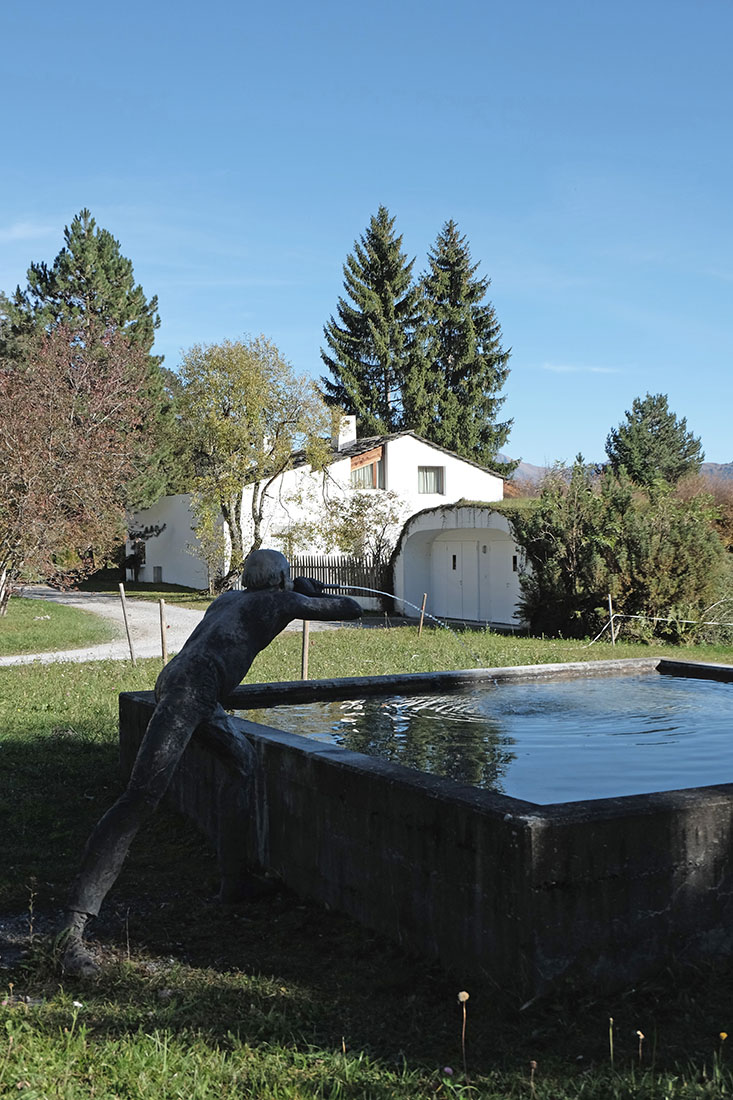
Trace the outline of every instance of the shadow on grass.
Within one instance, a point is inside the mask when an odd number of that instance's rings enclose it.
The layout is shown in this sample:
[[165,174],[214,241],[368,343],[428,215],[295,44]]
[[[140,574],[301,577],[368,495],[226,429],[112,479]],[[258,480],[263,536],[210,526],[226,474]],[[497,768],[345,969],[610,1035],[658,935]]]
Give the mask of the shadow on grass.
[[37,903],[45,908],[62,903],[63,895],[90,827],[112,798],[119,784],[116,747],[80,735],[75,729],[59,727],[47,735],[26,740],[4,738],[0,750],[0,787],[12,795],[0,802],[0,909],[4,911],[26,905],[32,892]]
[[[157,1029],[200,1036],[224,1049],[232,1042],[291,1045],[298,1049],[361,1050],[397,1064],[403,1056],[430,1066],[460,1063],[459,989],[469,989],[468,1034],[470,1064],[474,1072],[522,1064],[532,1057],[560,1063],[578,1073],[607,1059],[608,1016],[615,1018],[617,1058],[633,1060],[637,1028],[655,1039],[659,1062],[709,1055],[719,1031],[731,1028],[733,1008],[729,965],[671,972],[640,988],[601,998],[564,989],[520,1013],[517,1003],[465,975],[447,975],[340,916],[285,891],[237,909],[224,909],[214,899],[218,884],[215,860],[204,838],[176,815],[162,809],[137,840],[91,934],[106,964],[101,979],[91,986],[63,978],[65,992],[84,1001],[85,1020],[97,1038]],[[59,730],[50,736],[3,742],[0,758],[0,783],[14,795],[0,810],[3,841],[0,883],[0,915],[31,916],[40,924],[57,922],[88,833],[119,792],[116,746]],[[5,983],[49,1003],[35,1024],[52,1035],[68,1017],[46,946],[40,941],[25,960],[5,971]]]
[[[218,889],[216,860],[204,839],[175,813],[162,809],[137,839],[99,918],[90,924],[90,937],[108,963],[95,988],[95,1028],[116,1032],[145,1025],[196,1028],[220,1042],[241,1030],[251,1038],[265,1032],[270,1040],[291,1041],[295,1033],[306,1042],[340,1042],[343,1035],[362,1048],[403,1048],[390,1003],[397,997],[400,1018],[407,1027],[404,1041],[414,1028],[417,999],[453,1006],[444,977],[339,915],[310,904],[285,890],[237,909],[224,908],[214,899]],[[116,746],[84,739],[71,730],[26,740],[5,740],[0,755],[0,781],[14,796],[0,808],[1,851],[0,878],[0,920],[46,932],[59,926],[66,896],[90,830],[120,792]],[[49,965],[47,944],[41,944],[24,963],[17,960],[3,975],[20,987],[49,995],[60,980]],[[64,987],[83,986],[66,978]],[[386,996],[381,1012],[374,1008]],[[161,1001],[161,986],[169,991]]]

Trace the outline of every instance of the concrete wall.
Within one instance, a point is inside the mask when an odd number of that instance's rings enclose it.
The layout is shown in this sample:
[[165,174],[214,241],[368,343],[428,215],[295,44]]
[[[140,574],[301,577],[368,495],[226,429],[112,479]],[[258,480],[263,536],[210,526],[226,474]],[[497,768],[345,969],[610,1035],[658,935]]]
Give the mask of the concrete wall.
[[178,584],[197,589],[206,589],[208,585],[208,575],[205,563],[188,550],[196,541],[193,531],[193,518],[190,508],[190,494],[180,494],[163,497],[150,508],[135,513],[130,520],[130,529],[156,525],[165,527],[161,534],[145,540],[145,563],[139,573],[139,581],[154,582],[156,566],[160,569],[162,582]]
[[[551,987],[562,978],[596,989],[623,986],[671,960],[733,953],[733,879],[730,853],[733,836],[733,785],[543,807],[461,785],[248,722],[237,727],[255,746],[259,764],[252,807],[245,804],[236,740],[227,744],[200,729],[190,744],[174,778],[171,797],[211,837],[227,874],[235,874],[238,861],[266,866],[302,895],[335,907],[415,952],[442,962],[463,985],[478,977],[498,984],[521,1000]],[[623,661],[584,665],[464,671],[459,673],[249,686],[237,690],[227,704],[237,708],[308,698],[357,697],[365,693],[436,690],[473,680],[609,674],[632,667],[653,669],[657,663]],[[151,692],[120,696],[120,731],[123,768],[128,773],[153,705]]]
[[[420,607],[423,592],[428,594],[426,611],[440,619],[456,619],[514,627],[521,625],[517,605],[520,596],[519,573],[522,558],[505,517],[486,506],[463,505],[459,503],[417,513],[406,523],[395,558],[393,575],[395,596]],[[407,614],[415,614],[408,605]]]
[[[386,446],[386,488],[397,492],[406,504],[406,514],[411,515],[421,510],[457,501],[461,499],[493,501],[503,500],[504,483],[502,478],[449,452],[444,452],[411,435],[402,435],[388,442]],[[442,494],[422,494],[418,492],[418,470],[420,466],[438,466],[444,469],[444,490]]]

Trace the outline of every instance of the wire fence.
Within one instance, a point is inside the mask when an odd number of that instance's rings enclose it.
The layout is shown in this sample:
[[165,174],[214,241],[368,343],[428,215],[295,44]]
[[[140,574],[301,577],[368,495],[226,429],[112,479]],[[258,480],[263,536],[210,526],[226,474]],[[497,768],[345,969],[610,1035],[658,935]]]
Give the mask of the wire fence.
[[[667,623],[679,626],[722,627],[733,628],[733,621],[710,620],[706,619],[695,620],[682,618],[675,616],[657,616],[646,614],[628,614],[617,612],[613,609],[611,597],[609,594],[609,619],[598,633],[584,648],[588,648],[601,639],[606,632],[610,632],[612,644],[615,644],[618,637],[616,623],[621,624],[625,621],[638,621],[644,624],[655,625],[661,623]],[[733,598],[725,598],[708,607],[703,614],[707,614],[715,608],[727,603],[733,603]]]

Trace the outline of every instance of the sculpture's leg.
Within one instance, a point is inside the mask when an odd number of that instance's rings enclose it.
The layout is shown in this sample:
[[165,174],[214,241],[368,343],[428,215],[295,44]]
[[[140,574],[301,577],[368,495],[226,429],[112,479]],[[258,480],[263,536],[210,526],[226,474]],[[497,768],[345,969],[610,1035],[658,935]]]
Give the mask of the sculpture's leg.
[[221,880],[219,899],[222,903],[230,904],[271,893],[272,885],[253,873],[252,862],[247,853],[246,833],[253,828],[254,822],[258,762],[256,753],[248,740],[237,728],[220,705],[213,716],[197,730],[196,737],[213,744],[221,744],[231,765],[226,768],[216,793],[217,857]]
[[90,972],[94,964],[82,944],[83,931],[89,916],[96,916],[106,895],[118,876],[131,843],[142,824],[153,813],[169,784],[178,761],[200,718],[200,714],[177,715],[169,704],[161,703],[153,714],[138,754],[127,789],[98,823],[87,842],[80,870],[72,887],[66,924],[67,944],[63,967],[70,972],[81,974]]

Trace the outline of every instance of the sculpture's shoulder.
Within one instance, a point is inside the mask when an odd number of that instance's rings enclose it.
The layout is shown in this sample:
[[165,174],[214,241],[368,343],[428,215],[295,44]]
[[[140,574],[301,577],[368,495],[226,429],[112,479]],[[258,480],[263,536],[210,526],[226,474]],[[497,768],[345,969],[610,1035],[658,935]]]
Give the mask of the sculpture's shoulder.
[[274,588],[268,589],[254,589],[234,590],[223,593],[209,606],[205,617],[211,620],[221,620],[257,617],[280,613],[290,613],[300,606],[301,598],[293,591]]
[[246,591],[236,590],[229,590],[216,597],[209,606],[206,612],[207,615],[215,614],[225,610],[226,608],[239,605],[243,597],[247,595]]

